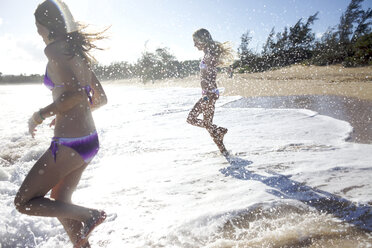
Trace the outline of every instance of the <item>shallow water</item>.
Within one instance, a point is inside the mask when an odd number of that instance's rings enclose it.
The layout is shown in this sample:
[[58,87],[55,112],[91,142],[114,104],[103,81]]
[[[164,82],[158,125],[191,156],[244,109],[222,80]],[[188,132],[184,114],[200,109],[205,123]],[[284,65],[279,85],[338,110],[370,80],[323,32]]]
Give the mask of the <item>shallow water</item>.
[[[352,131],[350,123],[302,109],[247,108],[240,97],[220,97],[216,111],[215,122],[230,129],[225,138],[225,144],[233,156],[226,158],[221,156],[206,131],[186,124],[186,115],[200,95],[200,90],[176,88],[148,90],[117,85],[105,85],[109,101],[107,105],[94,113],[102,149],[86,170],[73,199],[76,204],[104,209],[110,216],[92,235],[90,239],[93,247],[372,247],[372,206],[371,177],[372,145],[347,142]],[[52,130],[45,123],[40,127],[34,140],[27,135],[27,118],[36,110],[50,102],[50,92],[40,86],[0,86],[0,138],[0,199],[2,207],[0,211],[0,247],[71,247],[63,229],[56,219],[22,215],[14,210],[13,198],[24,177],[35,161],[49,145]],[[28,102],[24,106],[18,102]]]

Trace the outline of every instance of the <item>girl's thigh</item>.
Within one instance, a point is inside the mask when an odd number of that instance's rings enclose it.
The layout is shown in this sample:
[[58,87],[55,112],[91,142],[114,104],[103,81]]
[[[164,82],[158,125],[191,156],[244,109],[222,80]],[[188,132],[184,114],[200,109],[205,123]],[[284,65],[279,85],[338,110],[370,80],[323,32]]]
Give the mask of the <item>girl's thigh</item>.
[[68,147],[60,145],[58,148],[57,156],[55,162],[52,152],[48,149],[35,164],[31,169],[22,184],[16,197],[21,197],[21,201],[26,202],[31,199],[35,197],[45,196],[46,194],[64,178],[69,174],[78,169],[82,167],[85,163],[83,159],[78,155],[76,151]]

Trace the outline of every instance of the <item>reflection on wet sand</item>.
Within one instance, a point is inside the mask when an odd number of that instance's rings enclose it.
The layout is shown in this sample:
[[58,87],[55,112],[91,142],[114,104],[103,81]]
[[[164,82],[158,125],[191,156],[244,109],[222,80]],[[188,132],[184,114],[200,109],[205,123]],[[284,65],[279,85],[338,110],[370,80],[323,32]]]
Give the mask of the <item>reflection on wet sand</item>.
[[244,98],[224,105],[224,107],[233,107],[270,108],[284,108],[307,109],[315,111],[322,115],[326,115],[331,117],[349,122],[353,128],[353,132],[350,137],[349,141],[360,143],[372,144],[372,101],[362,100],[357,98],[353,98],[331,95],[302,95],[298,96],[278,96],[256,97]]
[[[258,219],[270,219],[265,224],[260,230],[260,234],[267,229],[278,229],[278,233],[273,242],[274,245],[267,245],[267,247],[348,247],[365,247],[365,244],[370,243],[371,239],[369,234],[372,230],[372,209],[370,205],[352,202],[335,194],[331,193],[308,186],[303,183],[290,179],[291,175],[283,175],[267,171],[268,175],[264,176],[249,170],[249,166],[254,162],[234,156],[225,156],[229,166],[219,170],[223,175],[240,180],[253,180],[258,181],[268,186],[267,192],[275,196],[282,201],[283,199],[299,201],[312,208],[306,209],[302,209],[300,205],[291,205],[290,201],[279,204],[275,201],[273,206],[267,211],[259,206],[254,206],[247,212],[242,214],[242,218],[238,219],[238,223],[245,223],[242,228],[234,224],[234,231],[239,228],[254,232],[254,228],[250,227]],[[285,223],[291,223],[297,225],[292,219],[300,219],[303,215],[307,219],[318,219],[320,222],[315,221],[300,232],[296,233],[291,237],[281,230],[275,224],[275,218],[289,218],[284,220]],[[330,219],[324,214],[328,214],[339,219],[341,223]],[[318,218],[316,215],[311,209],[317,210]],[[251,247],[263,247],[261,246],[248,246]],[[346,223],[352,224],[350,227]],[[251,237],[249,241],[255,239]]]

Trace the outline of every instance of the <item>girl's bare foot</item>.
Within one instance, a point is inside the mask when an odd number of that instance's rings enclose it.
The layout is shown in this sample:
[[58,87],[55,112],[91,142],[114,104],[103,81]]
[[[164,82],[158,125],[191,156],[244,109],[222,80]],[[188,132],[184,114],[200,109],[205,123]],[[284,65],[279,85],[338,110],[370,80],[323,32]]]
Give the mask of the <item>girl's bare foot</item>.
[[97,211],[97,213],[93,215],[91,219],[87,220],[89,221],[82,223],[84,224],[82,229],[80,238],[76,243],[74,247],[75,248],[79,248],[83,246],[88,240],[89,235],[91,234],[95,227],[96,227],[102,223],[106,218],[107,216],[105,212],[103,211]]

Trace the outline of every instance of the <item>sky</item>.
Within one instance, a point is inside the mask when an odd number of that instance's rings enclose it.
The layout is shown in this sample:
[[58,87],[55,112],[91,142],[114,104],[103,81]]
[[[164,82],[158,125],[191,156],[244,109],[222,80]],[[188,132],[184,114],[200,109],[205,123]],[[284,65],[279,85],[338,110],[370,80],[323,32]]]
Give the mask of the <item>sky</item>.
[[[260,51],[270,31],[274,26],[276,32],[282,32],[285,26],[293,26],[301,17],[305,20],[311,15],[319,11],[318,19],[312,27],[318,38],[329,28],[336,26],[339,22],[340,17],[351,0],[254,0],[119,0],[65,0],[76,20],[89,24],[92,29],[99,30],[111,26],[107,33],[110,38],[98,44],[106,50],[93,52],[100,64],[107,65],[114,62],[126,61],[134,64],[144,51],[153,51],[160,47],[168,47],[170,52],[179,60],[198,59],[203,55],[193,46],[192,33],[199,28],[205,28],[209,30],[216,41],[230,41],[235,50],[239,47],[241,34],[249,31],[252,37],[251,47],[252,51]],[[43,74],[47,61],[43,51],[45,45],[35,29],[34,11],[41,0],[0,0],[0,72],[4,74]],[[372,0],[365,0],[362,5],[364,10],[372,6]]]

